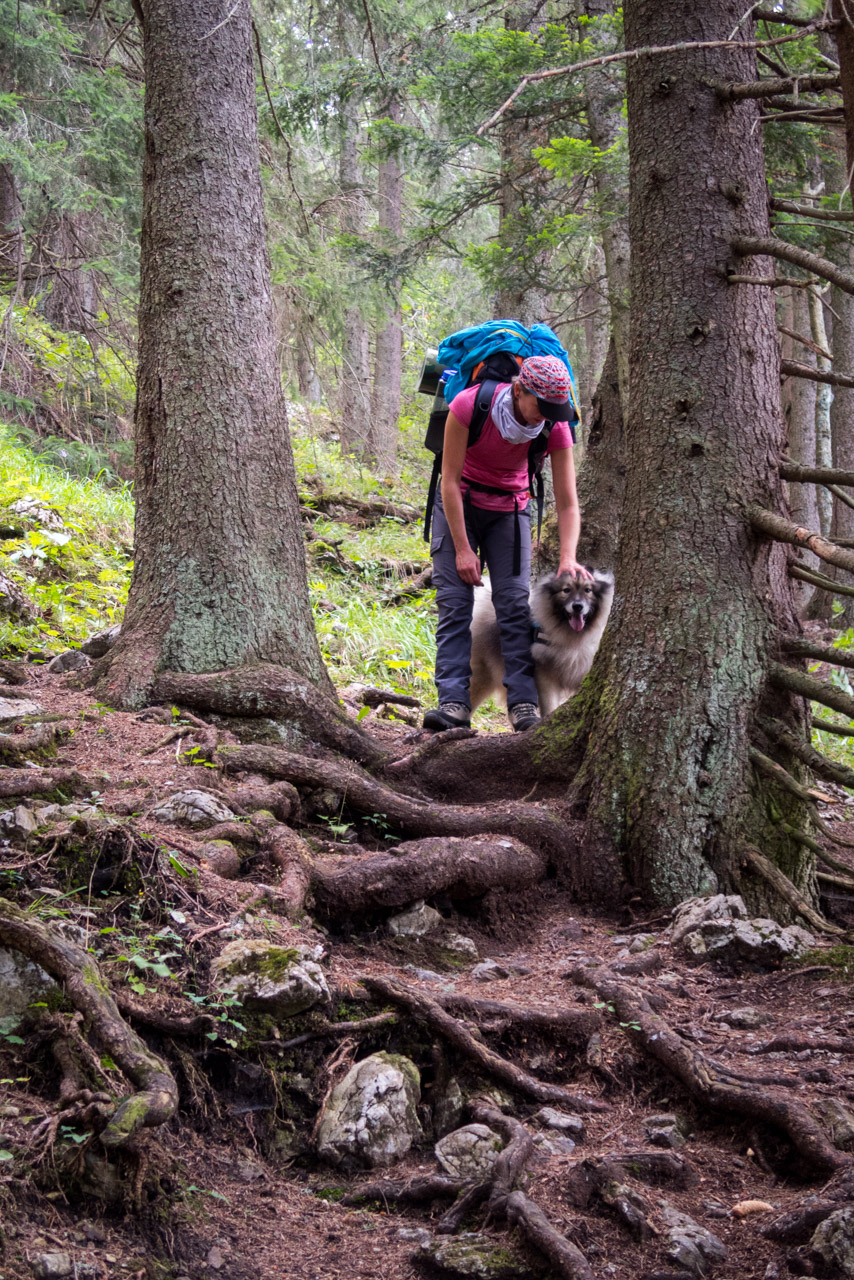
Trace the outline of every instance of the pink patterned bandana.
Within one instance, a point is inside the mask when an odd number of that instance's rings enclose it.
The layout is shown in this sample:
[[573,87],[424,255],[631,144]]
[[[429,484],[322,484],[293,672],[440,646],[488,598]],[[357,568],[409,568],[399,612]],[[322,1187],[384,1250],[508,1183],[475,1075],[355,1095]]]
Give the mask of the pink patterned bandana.
[[519,378],[523,386],[539,398],[556,403],[565,402],[570,395],[571,383],[569,372],[561,360],[553,356],[533,356],[524,360],[519,372]]

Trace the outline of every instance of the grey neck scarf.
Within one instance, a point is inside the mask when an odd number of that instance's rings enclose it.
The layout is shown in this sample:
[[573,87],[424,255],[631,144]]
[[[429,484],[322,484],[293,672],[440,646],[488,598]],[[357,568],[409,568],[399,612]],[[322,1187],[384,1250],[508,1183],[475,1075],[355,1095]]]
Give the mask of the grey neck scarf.
[[518,444],[531,441],[539,435],[544,425],[544,420],[535,425],[517,422],[513,406],[513,385],[511,384],[498,393],[492,405],[491,416],[502,438],[509,443]]

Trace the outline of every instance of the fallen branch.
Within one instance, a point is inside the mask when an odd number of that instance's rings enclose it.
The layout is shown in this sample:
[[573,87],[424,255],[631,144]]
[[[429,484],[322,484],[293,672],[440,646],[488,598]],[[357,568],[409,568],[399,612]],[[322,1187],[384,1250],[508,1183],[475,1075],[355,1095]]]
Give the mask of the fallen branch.
[[747,514],[751,524],[755,529],[778,541],[787,543],[810,550],[821,559],[854,574],[854,552],[836,546],[828,541],[818,532],[808,530],[789,521],[779,514],[762,508],[756,505],[750,505],[747,509]]
[[362,978],[363,985],[371,992],[399,1006],[436,1033],[442,1036],[460,1052],[493,1077],[509,1087],[541,1103],[558,1103],[583,1112],[602,1112],[608,1110],[607,1103],[574,1094],[561,1086],[542,1082],[477,1041],[461,1022],[451,1016],[434,1000],[392,978],[383,977],[371,978]]
[[4,899],[0,899],[0,944],[22,953],[62,984],[70,1001],[84,1016],[101,1044],[138,1091],[121,1101],[100,1136],[103,1146],[114,1149],[126,1147],[141,1128],[163,1125],[178,1108],[178,1090],[174,1079],[164,1062],[150,1050],[124,1020],[103,976],[91,955]]
[[731,241],[731,247],[735,253],[742,257],[757,256],[770,256],[793,264],[834,284],[845,292],[854,295],[854,276],[841,270],[837,265],[829,260],[800,247],[776,238],[743,236],[736,235]]
[[420,699],[413,696],[373,687],[368,687],[360,692],[359,697],[362,704],[374,708],[384,703],[419,708],[422,704]]
[[752,1087],[733,1079],[723,1065],[684,1041],[661,1015],[655,1012],[644,993],[634,984],[619,982],[606,965],[591,969],[581,965],[572,974],[574,981],[597,992],[601,1000],[613,1005],[617,1016],[633,1044],[645,1054],[662,1064],[699,1102],[715,1110],[740,1114],[774,1125],[787,1133],[797,1150],[817,1169],[832,1171],[851,1163],[851,1156],[840,1153],[831,1143],[816,1120],[803,1104],[764,1086]]

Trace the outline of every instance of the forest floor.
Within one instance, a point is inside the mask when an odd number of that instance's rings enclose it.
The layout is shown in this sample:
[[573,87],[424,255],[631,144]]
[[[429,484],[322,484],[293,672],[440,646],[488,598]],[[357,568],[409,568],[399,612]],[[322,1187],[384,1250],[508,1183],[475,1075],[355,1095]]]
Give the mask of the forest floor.
[[[258,937],[284,945],[320,943],[328,985],[339,1006],[360,1000],[360,979],[389,974],[424,996],[470,996],[549,1013],[585,1009],[602,1022],[595,1034],[563,1042],[501,1022],[483,1023],[477,1037],[532,1074],[608,1105],[586,1116],[575,1146],[533,1119],[541,1106],[516,1094],[512,1109],[538,1143],[524,1176],[529,1196],[584,1254],[598,1279],[689,1274],[668,1258],[663,1209],[678,1208],[724,1243],[727,1257],[709,1265],[713,1275],[736,1280],[788,1275],[787,1258],[811,1233],[782,1244],[762,1236],[762,1228],[822,1189],[829,1175],[808,1167],[782,1133],[749,1119],[702,1106],[638,1046],[633,1023],[620,1023],[611,1005],[570,979],[580,964],[606,964],[649,949],[662,957],[654,971],[630,978],[684,1042],[743,1077],[781,1087],[816,1110],[828,1099],[854,1104],[854,951],[837,946],[775,971],[742,972],[690,964],[668,943],[668,919],[606,918],[583,913],[551,882],[525,894],[490,894],[486,903],[437,902],[448,927],[473,939],[480,957],[500,965],[488,982],[472,976],[476,961],[449,963],[424,943],[391,939],[381,921],[327,931],[306,918],[298,927],[259,899],[259,886],[275,883],[275,870],[261,860],[245,860],[238,879],[217,877],[193,856],[194,836],[145,817],[171,791],[219,784],[219,773],[183,763],[180,742],[161,746],[165,725],[106,708],[38,665],[29,665],[23,693],[75,726],[49,765],[76,769],[91,781],[92,801],[131,835],[132,859],[143,875],[136,891],[97,886],[96,863],[74,864],[73,823],[45,840],[39,833],[0,841],[0,891],[48,923],[82,929],[114,991],[168,1016],[210,998],[210,963],[228,939]],[[58,1112],[59,1073],[37,1008],[15,1024],[0,1020],[0,1280],[71,1274],[82,1279],[228,1276],[232,1280],[335,1280],[344,1276],[396,1280],[424,1275],[417,1232],[432,1231],[450,1202],[400,1203],[399,1186],[437,1173],[429,1095],[447,1067],[471,1083],[478,1073],[432,1032],[402,1020],[337,1043],[316,1040],[293,1052],[276,1044],[293,1027],[268,1029],[265,1044],[246,1042],[233,1009],[217,1007],[223,1032],[180,1038],[136,1022],[150,1044],[171,1066],[181,1089],[179,1115],[141,1141],[138,1162],[123,1169],[124,1190],[110,1206],[86,1189],[86,1160],[96,1140],[66,1124],[56,1132],[40,1123]],[[422,1072],[424,1142],[391,1169],[355,1174],[318,1165],[310,1137],[319,1103],[352,1062],[382,1048],[410,1054]],[[595,1184],[605,1156],[619,1165],[645,1225],[633,1235]],[[519,1262],[502,1253],[503,1276],[557,1274],[500,1222],[485,1227]],[[371,719],[368,723],[389,742],[412,740],[408,725]],[[372,1188],[367,1205],[345,1206],[344,1194],[386,1180],[388,1196]],[[651,1174],[636,1152],[671,1154],[680,1160]],[[315,821],[314,838],[346,835],[334,814]],[[482,1230],[484,1210],[473,1210],[464,1229]],[[742,1218],[732,1211],[745,1201],[763,1202]],[[680,1133],[652,1118],[675,1114]],[[103,1057],[104,1078],[119,1079]],[[136,1176],[135,1203],[126,1193]]]

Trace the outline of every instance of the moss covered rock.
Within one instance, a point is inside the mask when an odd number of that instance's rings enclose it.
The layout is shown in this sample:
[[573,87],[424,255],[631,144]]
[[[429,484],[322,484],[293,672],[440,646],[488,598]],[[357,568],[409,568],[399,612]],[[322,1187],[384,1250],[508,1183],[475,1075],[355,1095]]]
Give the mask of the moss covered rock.
[[213,969],[216,985],[221,992],[235,996],[248,1006],[284,1017],[291,1017],[329,999],[329,992],[322,969],[306,947],[288,948],[272,945],[262,940],[240,940],[228,944],[214,962]]
[[382,1052],[358,1062],[332,1092],[325,1105],[318,1132],[317,1147],[319,1156],[330,1163],[347,1167],[387,1167],[403,1157],[422,1135],[416,1109],[420,1099],[420,1075],[414,1063],[404,1056]]
[[482,1280],[541,1280],[545,1269],[531,1264],[504,1241],[484,1233],[464,1233],[457,1237],[440,1237],[422,1245],[415,1257],[429,1273],[464,1280],[475,1278]]

